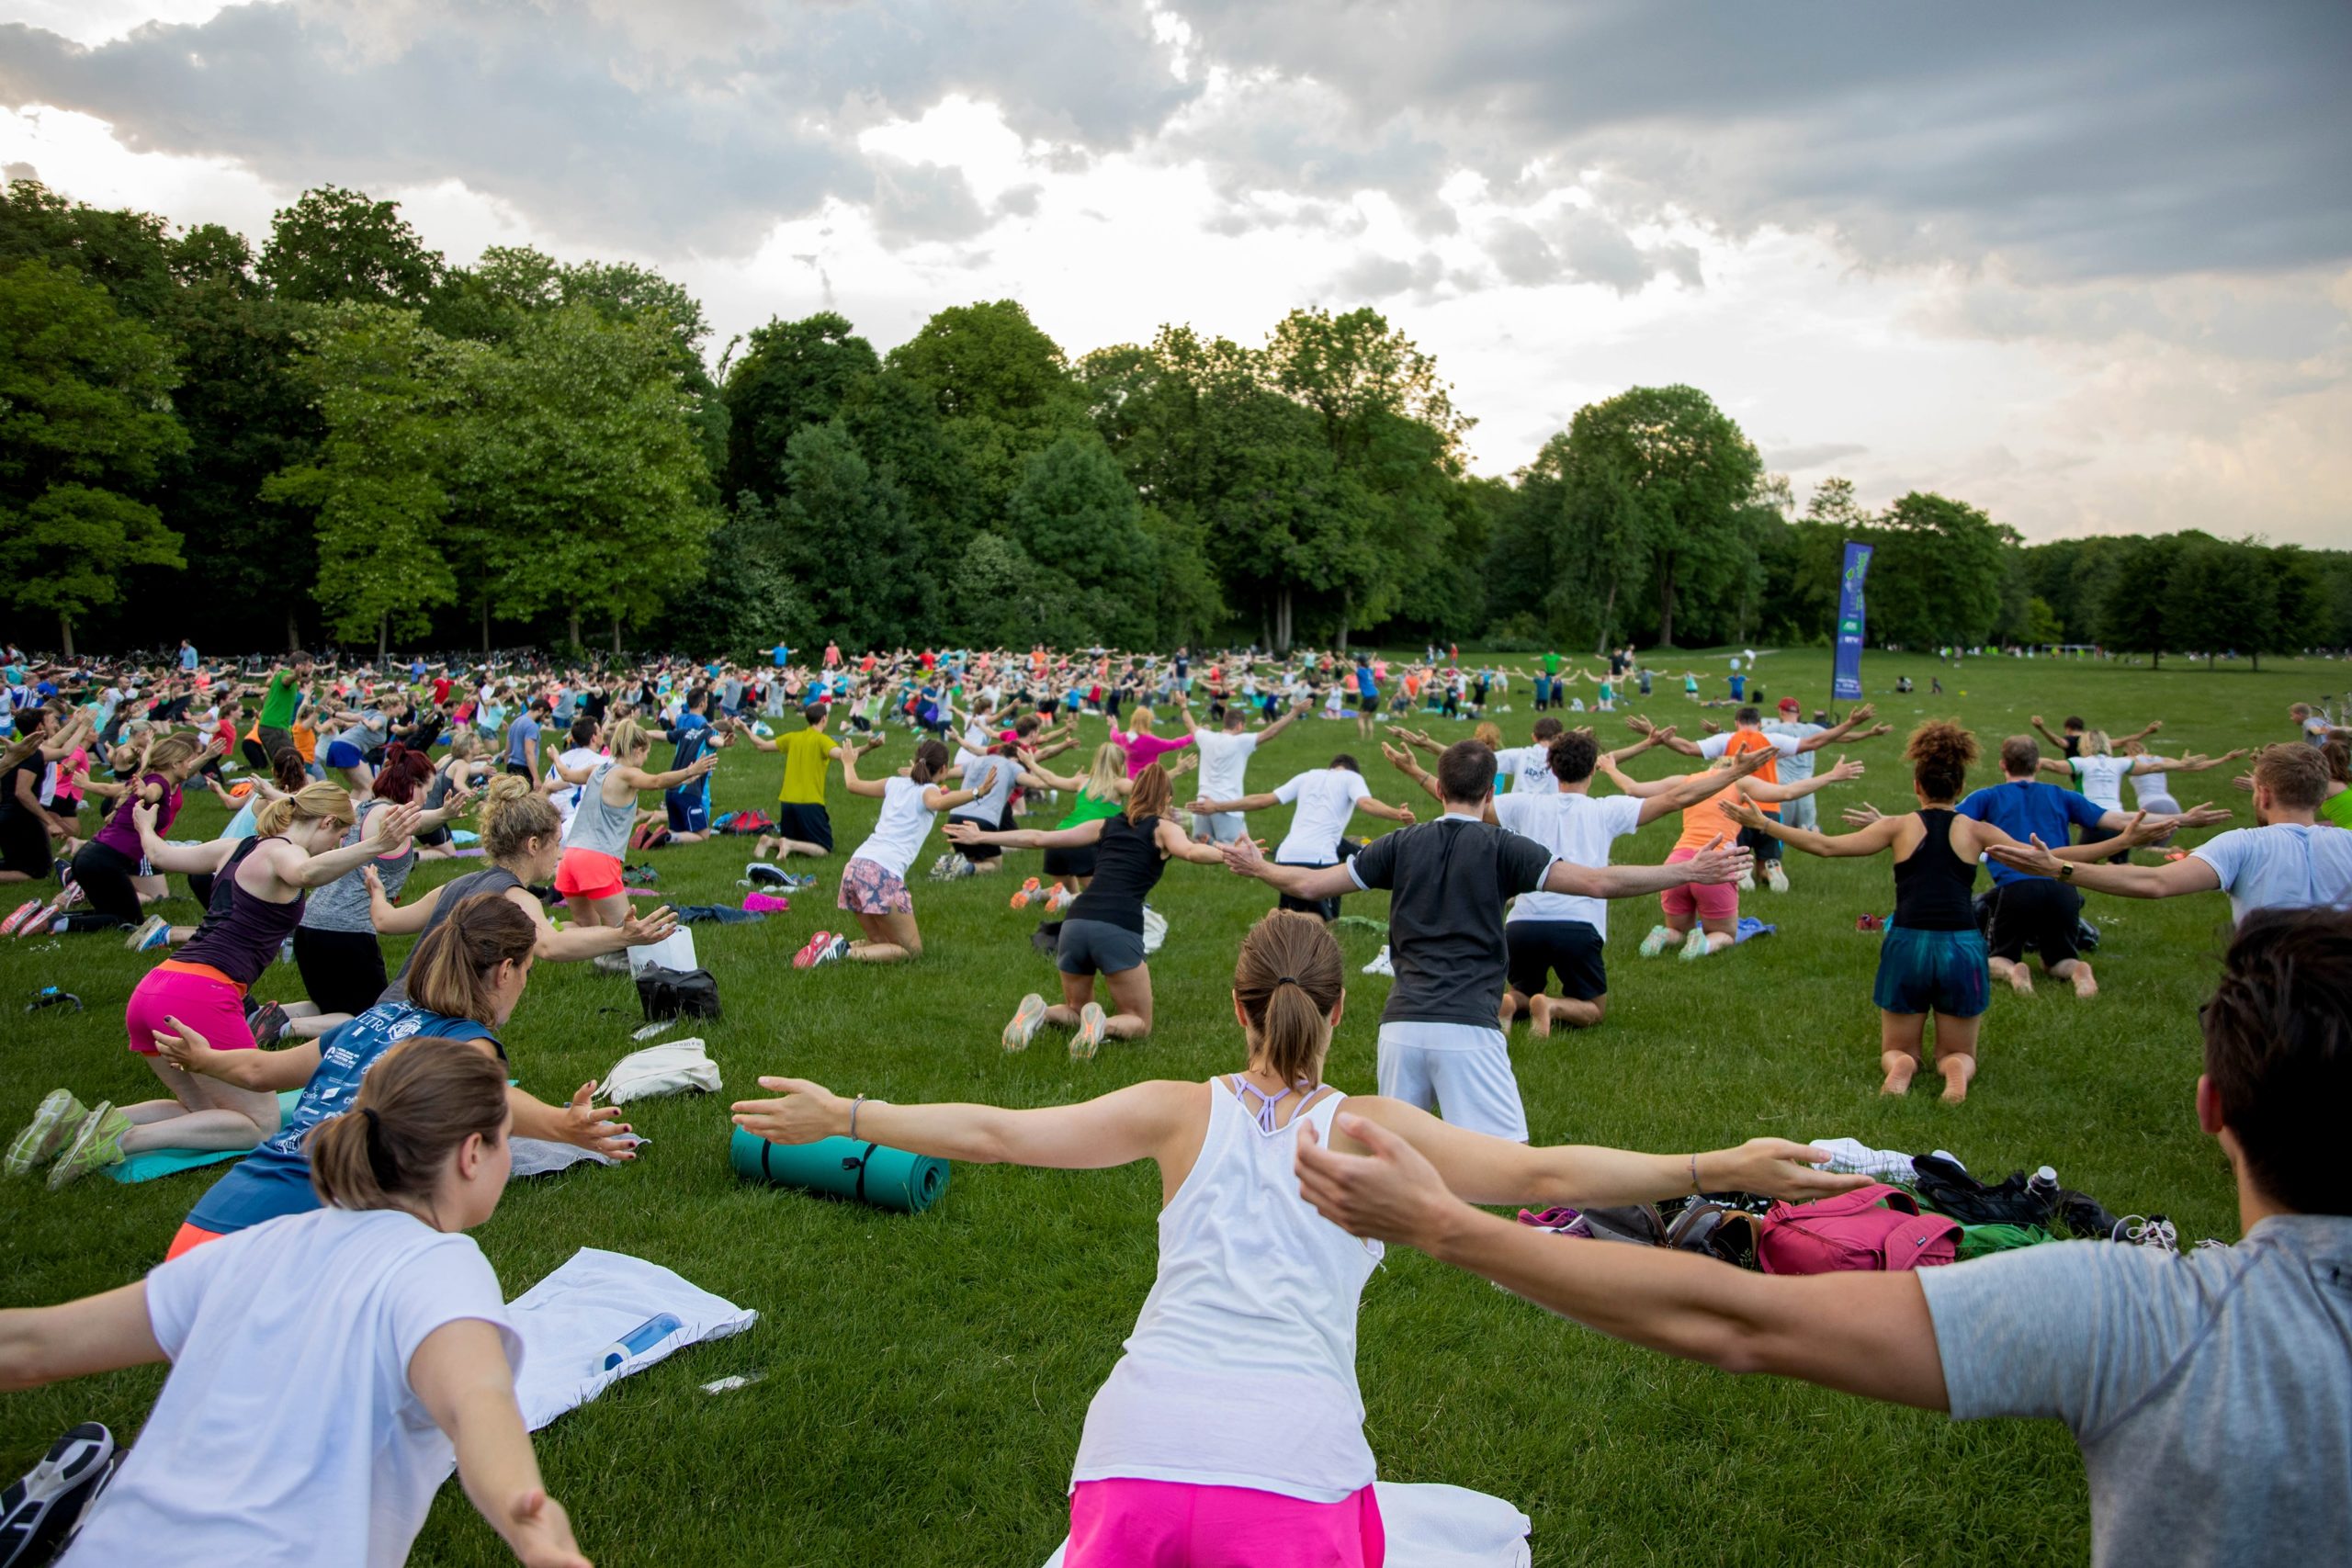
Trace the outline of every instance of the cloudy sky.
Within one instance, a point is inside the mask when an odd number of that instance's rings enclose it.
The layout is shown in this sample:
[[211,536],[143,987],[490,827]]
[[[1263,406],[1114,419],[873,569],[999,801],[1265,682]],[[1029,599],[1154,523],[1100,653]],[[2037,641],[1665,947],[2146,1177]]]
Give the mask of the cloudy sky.
[[2184,527],[2352,546],[2352,6],[2320,3],[1923,6],[1520,0],[0,0],[0,164],[84,199],[266,233],[270,213],[308,185],[336,182],[399,199],[429,243],[460,263],[500,243],[651,264],[697,290],[724,340],[769,318],[838,308],[886,349],[947,303],[1015,296],[1070,353],[1146,337],[1164,320],[1254,343],[1293,304],[1374,305],[1435,355],[1467,413],[1477,468],[1509,473],[1583,403],[1637,383],[1691,382],[1713,395],[1798,490],[1844,473],[1876,504],[1916,486],[1968,498],[2033,537]]

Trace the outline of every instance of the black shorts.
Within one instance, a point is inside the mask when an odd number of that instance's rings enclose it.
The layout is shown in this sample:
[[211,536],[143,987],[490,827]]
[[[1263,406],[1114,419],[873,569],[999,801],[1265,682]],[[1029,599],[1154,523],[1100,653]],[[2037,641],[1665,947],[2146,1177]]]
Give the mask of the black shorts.
[[2019,961],[2030,948],[2039,953],[2046,968],[2078,958],[2077,928],[2084,902],[2080,890],[2064,883],[2038,877],[2022,877],[1996,884],[1986,895],[1993,911],[1987,945],[1989,957]]
[[293,953],[308,998],[324,1013],[359,1014],[374,1005],[389,983],[380,946],[374,934],[297,927],[293,934]]
[[2106,828],[2096,823],[2078,825],[2076,844],[2091,844],[2108,841],[2117,837],[2120,829]]
[[1505,923],[1509,953],[1509,987],[1512,992],[1530,997],[1545,993],[1550,976],[1556,973],[1566,998],[1589,1001],[1606,994],[1604,941],[1590,924],[1582,921],[1517,919]]
[[503,763],[503,771],[506,774],[532,780],[535,776],[527,763],[514,761],[510,759]]
[[46,824],[35,814],[20,809],[0,810],[0,868],[19,873],[32,880],[44,880],[51,875],[54,864],[51,845]]
[[835,848],[828,810],[823,805],[779,803],[775,811],[778,835],[798,842],[814,844],[829,854]]
[[1736,843],[1752,851],[1758,864],[1778,861],[1782,858],[1783,847],[1782,841],[1775,836],[1758,829],[1743,828],[1737,831]]
[[1046,876],[1056,878],[1066,877],[1091,878],[1096,871],[1096,846],[1091,845],[1047,849],[1044,853],[1042,869]]
[[[976,864],[1001,857],[1002,846],[988,843],[963,844],[950,839],[949,842],[953,849]],[[997,820],[989,818],[950,814],[947,819],[949,824],[968,823],[985,831],[1000,831]]]
[[[1278,908],[1284,910],[1312,914],[1328,923],[1339,917],[1341,895],[1321,899],[1301,899],[1283,893],[1278,898]],[[1278,863],[1303,865],[1317,869],[1326,868],[1340,863]]]

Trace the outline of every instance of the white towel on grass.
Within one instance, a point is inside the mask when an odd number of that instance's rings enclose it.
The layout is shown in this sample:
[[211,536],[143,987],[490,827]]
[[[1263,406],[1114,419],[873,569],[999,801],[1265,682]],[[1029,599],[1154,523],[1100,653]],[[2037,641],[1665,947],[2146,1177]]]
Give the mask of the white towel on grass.
[[[614,1382],[652,1365],[688,1345],[738,1334],[756,1321],[757,1314],[700,1289],[668,1269],[623,1254],[584,1247],[508,1306],[509,1320],[526,1347],[515,1393],[528,1429],[537,1430],[572,1408],[593,1400]],[[615,1369],[606,1371],[602,1362],[609,1346],[664,1312],[679,1319],[680,1328]]]
[[623,1057],[608,1073],[599,1089],[610,1104],[616,1106],[639,1100],[696,1091],[717,1093],[722,1086],[718,1066],[707,1055],[705,1043],[700,1037],[689,1037],[639,1049]]
[[[1386,1545],[1386,1568],[1527,1568],[1532,1560],[1527,1539],[1532,1521],[1505,1500],[1448,1483],[1374,1483]],[[1057,1549],[1043,1568],[1063,1568],[1066,1545]]]

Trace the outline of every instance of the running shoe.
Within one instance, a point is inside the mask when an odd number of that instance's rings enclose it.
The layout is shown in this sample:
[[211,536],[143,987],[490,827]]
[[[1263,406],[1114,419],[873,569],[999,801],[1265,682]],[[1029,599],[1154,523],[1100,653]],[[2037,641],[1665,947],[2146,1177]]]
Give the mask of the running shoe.
[[1679,956],[1683,961],[1688,962],[1710,956],[1712,946],[1704,928],[1694,926],[1683,942]]
[[1752,872],[1743,872],[1736,885],[1740,892],[1751,892],[1755,890],[1756,884]]
[[290,1028],[291,1019],[286,1009],[279,1002],[272,1001],[261,1005],[246,1021],[255,1043],[266,1046],[283,1039]]
[[55,908],[60,910],[69,908],[83,899],[83,892],[69,874],[62,881],[60,893],[54,902]]
[[0,1492],[0,1568],[32,1568],[51,1561],[108,1475],[117,1447],[107,1427],[91,1421],[74,1427],[62,1435],[31,1470]]
[[1012,1020],[1006,1025],[1001,1037],[1001,1047],[1008,1052],[1018,1052],[1027,1048],[1040,1026],[1047,1006],[1040,994],[1031,993],[1022,998]]
[[1645,958],[1657,957],[1676,942],[1676,935],[1668,926],[1655,925],[1638,946],[1639,955]]
[[69,1089],[57,1089],[43,1099],[31,1122],[10,1143],[1,1168],[9,1178],[22,1177],[56,1157],[82,1121],[87,1117],[88,1111]]
[[1770,890],[1776,893],[1786,894],[1790,889],[1790,882],[1783,867],[1778,860],[1767,862],[1764,868],[1767,884]]
[[1362,973],[1394,977],[1395,973],[1389,946],[1385,943],[1372,960],[1363,966]]
[[[43,899],[34,898],[22,903],[0,923],[0,937],[15,936],[48,906]],[[1031,886],[1035,886],[1033,878]]]
[[834,937],[830,944],[818,953],[812,961],[812,965],[819,966],[842,960],[849,955],[853,942],[852,937],[845,933]]
[[166,918],[159,915],[150,917],[131,932],[124,942],[125,949],[137,953],[143,953],[168,942],[170,923]]
[[831,933],[821,930],[815,932],[809,940],[794,956],[792,964],[796,969],[808,969],[819,962],[819,954],[830,947],[833,939]]
[[67,1148],[53,1161],[47,1178],[47,1188],[54,1192],[93,1172],[122,1162],[126,1156],[120,1145],[122,1137],[134,1124],[109,1101],[100,1101],[81,1122]]
[[952,874],[950,869],[951,863],[961,857],[950,852],[940,854],[928,869],[928,876],[933,880],[946,880]]
[[1067,887],[1057,885],[1048,900],[1047,913],[1057,913],[1066,909],[1075,901],[1078,895]]
[[1035,875],[1025,879],[1022,886],[1012,894],[1009,900],[1009,908],[1014,910],[1023,909],[1032,899],[1041,896],[1041,880]]
[[610,952],[596,956],[592,962],[592,966],[596,972],[610,975],[625,975],[630,973],[630,964],[627,953],[622,952]]
[[978,874],[978,866],[976,863],[959,853],[952,856],[944,876],[944,880],[957,880],[968,878]]
[[1100,1004],[1090,1001],[1080,1009],[1079,1028],[1070,1040],[1069,1051],[1072,1060],[1091,1060],[1095,1056],[1107,1034],[1107,1017]]
[[744,866],[744,877],[755,886],[788,886],[790,879],[788,875],[779,865],[754,860]]

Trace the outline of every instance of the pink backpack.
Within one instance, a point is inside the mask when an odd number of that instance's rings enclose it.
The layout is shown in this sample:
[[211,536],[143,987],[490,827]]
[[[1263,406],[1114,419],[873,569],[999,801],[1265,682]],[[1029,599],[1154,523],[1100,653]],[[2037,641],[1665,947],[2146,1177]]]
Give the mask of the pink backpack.
[[1758,1263],[1767,1274],[1815,1274],[1832,1271],[1906,1269],[1954,1262],[1962,1226],[1942,1215],[1922,1214],[1909,1194],[1880,1183],[1806,1204],[1775,1203],[1763,1218],[1757,1246]]

